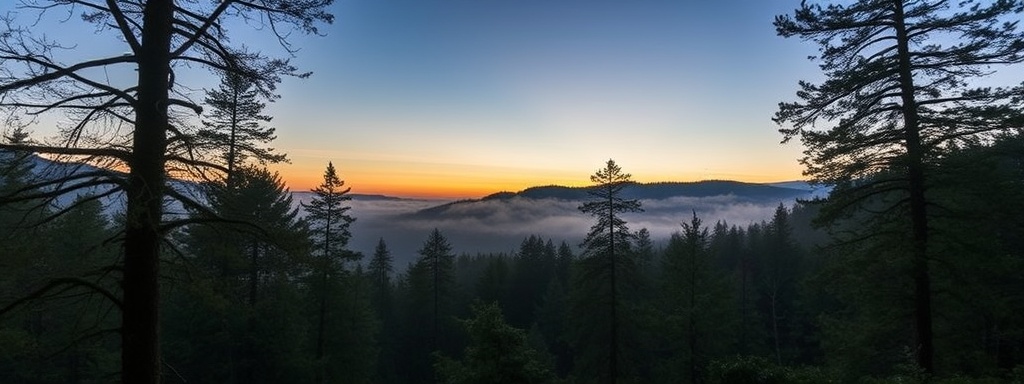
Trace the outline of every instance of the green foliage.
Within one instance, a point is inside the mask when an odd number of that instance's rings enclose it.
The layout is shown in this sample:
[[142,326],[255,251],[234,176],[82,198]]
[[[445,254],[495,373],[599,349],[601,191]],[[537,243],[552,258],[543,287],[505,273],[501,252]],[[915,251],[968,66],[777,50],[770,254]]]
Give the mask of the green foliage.
[[730,358],[717,360],[711,363],[709,368],[710,374],[708,383],[713,384],[814,384],[837,383],[843,382],[834,376],[832,372],[816,367],[782,367],[774,364],[767,358],[756,356],[737,356]]
[[785,370],[773,364],[767,358],[752,356],[741,356],[735,358],[715,361],[710,364],[709,375],[709,383],[714,384],[786,384]]
[[470,343],[466,348],[460,361],[436,353],[435,368],[442,383],[459,384],[491,383],[500,384],[552,383],[555,379],[551,367],[543,362],[538,353],[529,346],[525,332],[505,323],[500,309],[496,303],[486,304],[477,303],[473,308],[473,318],[461,321],[470,337]]
[[240,167],[230,181],[207,184],[208,200],[214,212],[195,212],[195,218],[208,224],[193,227],[182,239],[189,254],[188,263],[169,265],[176,275],[187,277],[170,285],[165,293],[164,358],[173,369],[168,375],[193,382],[300,382],[309,375],[310,357],[303,352],[307,323],[303,321],[298,287],[292,282],[307,273],[308,236],[305,223],[297,218],[298,212],[293,206],[291,195],[277,174],[263,168]]

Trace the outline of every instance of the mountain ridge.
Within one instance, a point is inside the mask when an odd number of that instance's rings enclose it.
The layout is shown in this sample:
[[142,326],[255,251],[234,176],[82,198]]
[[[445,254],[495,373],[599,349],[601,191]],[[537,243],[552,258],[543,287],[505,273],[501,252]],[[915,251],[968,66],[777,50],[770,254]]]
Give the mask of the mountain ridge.
[[[691,182],[654,182],[646,183],[630,182],[622,189],[622,197],[627,199],[646,200],[665,200],[675,198],[706,198],[720,196],[733,196],[740,202],[765,202],[791,200],[801,198],[810,198],[818,195],[823,191],[814,188],[805,182],[797,181],[774,183],[751,183],[727,180],[704,180]],[[482,204],[490,202],[507,202],[514,199],[541,200],[549,199],[562,201],[581,202],[589,199],[588,190],[592,187],[575,187],[552,185],[546,185],[526,188],[517,192],[505,191],[493,193],[477,199],[461,199],[427,208],[405,215],[409,217],[443,215],[456,208]]]

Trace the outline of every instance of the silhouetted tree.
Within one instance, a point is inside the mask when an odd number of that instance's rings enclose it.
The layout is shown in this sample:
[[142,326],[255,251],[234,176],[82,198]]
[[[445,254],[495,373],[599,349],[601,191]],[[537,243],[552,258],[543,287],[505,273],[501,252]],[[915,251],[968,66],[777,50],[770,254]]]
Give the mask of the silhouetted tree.
[[351,207],[345,204],[352,199],[348,194],[351,189],[338,176],[333,164],[329,162],[324,174],[322,183],[312,190],[314,197],[308,204],[303,204],[311,229],[313,246],[317,259],[314,263],[316,276],[320,279],[317,293],[319,305],[317,317],[316,358],[318,363],[317,374],[317,383],[326,379],[323,375],[326,337],[326,319],[328,315],[328,294],[331,277],[338,278],[344,272],[344,262],[355,260],[359,255],[345,249],[351,235],[349,227],[355,219],[347,213]]
[[711,357],[721,352],[722,346],[728,344],[728,334],[725,330],[729,324],[728,307],[720,304],[730,301],[726,283],[713,267],[712,255],[709,251],[710,240],[708,230],[694,212],[690,221],[681,223],[682,232],[675,234],[670,238],[661,267],[661,286],[663,291],[661,305],[663,330],[660,334],[666,343],[666,349],[675,353],[660,369],[666,380],[679,383],[685,377],[687,382],[698,383],[705,379],[704,370]]
[[397,349],[397,338],[394,331],[397,327],[394,304],[394,284],[392,280],[393,266],[393,257],[384,239],[380,238],[368,267],[367,276],[370,282],[371,297],[380,325],[381,331],[378,338],[379,353],[377,361],[377,380],[383,382],[390,382],[394,380],[396,354],[401,352]]
[[439,230],[435,228],[431,233],[419,251],[420,257],[416,263],[416,268],[425,272],[428,278],[429,291],[432,295],[432,350],[437,350],[440,335],[441,313],[442,300],[445,300],[452,290],[454,259],[451,246]]
[[205,116],[203,128],[196,133],[197,144],[207,151],[217,154],[227,170],[226,178],[231,179],[235,170],[244,163],[247,158],[252,157],[261,164],[287,161],[285,154],[275,153],[272,148],[265,148],[261,146],[275,140],[275,128],[262,126],[271,121],[272,117],[262,114],[266,104],[260,101],[262,97],[273,99],[273,95],[260,94],[253,81],[237,73],[226,72],[221,74],[221,82],[217,89],[207,90],[204,103],[210,107]]
[[784,142],[799,136],[806,148],[803,164],[814,181],[837,186],[832,195],[834,211],[857,207],[865,201],[894,191],[899,196],[873,209],[885,213],[873,216],[880,219],[894,212],[906,218],[912,268],[908,273],[913,280],[917,364],[926,371],[933,371],[932,296],[929,243],[928,176],[936,159],[947,148],[990,137],[992,132],[1020,126],[1024,119],[1018,104],[1024,88],[980,87],[974,80],[991,72],[991,68],[1023,61],[1024,42],[1011,17],[1022,10],[1022,2],[1013,0],[978,1],[862,0],[848,3],[825,5],[805,2],[791,15],[776,16],[775,23],[778,35],[812,40],[821,47],[817,59],[827,78],[820,84],[800,82],[799,102],[781,103],[774,120],[783,127]]
[[[163,221],[164,196],[172,196],[190,205],[193,201],[166,187],[166,176],[170,170],[182,171],[212,165],[183,154],[191,141],[180,124],[171,124],[180,106],[198,112],[198,106],[181,95],[175,71],[185,71],[186,64],[237,73],[254,82],[259,89],[270,91],[283,75],[296,73],[286,60],[278,60],[233,48],[223,26],[231,16],[263,21],[289,51],[293,52],[286,39],[292,26],[304,32],[318,33],[317,24],[334,20],[325,9],[333,0],[187,2],[168,0],[152,0],[144,2],[106,1],[56,1],[24,2],[21,14],[9,14],[0,37],[0,55],[5,74],[0,82],[0,107],[13,116],[68,113],[70,122],[59,145],[0,144],[0,148],[12,148],[55,155],[81,156],[90,161],[127,170],[125,174],[103,170],[76,174],[36,183],[37,188],[57,186],[43,197],[96,185],[106,185],[125,192],[122,280],[122,381],[128,383],[156,383],[160,381],[159,314],[160,245],[164,233],[175,224]],[[59,54],[80,46],[44,38],[34,23],[51,12],[60,14],[63,7],[69,14],[81,11],[81,20],[95,25],[99,33],[109,33],[107,40],[122,44],[124,48],[111,50],[115,55],[65,64]],[[137,79],[121,86],[110,81],[109,73],[129,73],[137,72]],[[18,198],[31,199],[40,195],[28,192]],[[16,17],[22,17],[29,27],[18,26]],[[49,289],[78,283],[65,282]]]
[[383,238],[380,238],[368,267],[368,273],[372,283],[374,301],[377,303],[378,313],[382,318],[389,311],[390,305],[391,288],[392,284],[391,280],[393,269],[393,258]]
[[[601,339],[607,346],[607,355],[604,361],[607,365],[606,380],[614,384],[619,377],[620,350],[621,300],[623,288],[633,283],[637,273],[637,263],[630,248],[635,237],[622,218],[622,214],[642,211],[640,201],[622,198],[622,189],[631,183],[631,175],[623,172],[613,160],[608,160],[605,166],[590,177],[595,185],[587,191],[593,200],[578,207],[582,212],[594,216],[598,222],[589,231],[582,245],[584,249],[579,269],[579,276],[574,287],[578,296],[574,301],[579,310],[574,316],[605,317],[608,327],[601,326],[596,329],[578,329],[583,333],[594,332],[604,328],[604,338],[599,337],[595,334],[583,335],[575,347],[593,350],[594,346],[587,343]],[[590,368],[596,368],[604,364],[595,361]],[[599,311],[606,311],[604,315],[598,315]]]

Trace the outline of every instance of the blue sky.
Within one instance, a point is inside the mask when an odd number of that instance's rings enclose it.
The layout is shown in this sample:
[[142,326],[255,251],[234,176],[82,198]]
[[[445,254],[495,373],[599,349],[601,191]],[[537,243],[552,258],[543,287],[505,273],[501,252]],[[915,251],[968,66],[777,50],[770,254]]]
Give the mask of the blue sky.
[[[282,98],[269,107],[279,138],[274,147],[289,154],[293,163],[276,167],[294,190],[308,189],[318,181],[328,161],[332,161],[356,192],[414,196],[469,197],[545,184],[586,185],[591,174],[611,157],[638,181],[686,181],[704,179],[730,179],[759,182],[800,179],[800,144],[778,145],[781,138],[771,118],[779,101],[793,101],[798,79],[819,80],[819,71],[807,58],[816,48],[807,42],[777,37],[771,24],[775,15],[792,11],[800,1],[722,0],[718,1],[490,0],[337,0],[333,7],[336,23],[322,29],[326,36],[292,36],[298,53],[293,63],[315,74],[309,79],[286,79],[279,89]],[[79,41],[91,53],[127,51],[110,38],[81,39],[83,30],[42,23],[54,35]],[[231,24],[232,41],[272,53],[281,53],[274,40],[239,23]],[[201,101],[201,88],[214,86],[217,80],[205,72],[187,78]],[[34,130],[44,136],[55,132],[43,123]]]
[[585,184],[590,173],[611,157],[641,181],[715,179],[762,181],[800,178],[799,145],[780,146],[777,128],[770,120],[778,102],[793,99],[797,80],[818,78],[817,68],[805,58],[815,48],[803,42],[776,37],[771,22],[776,14],[792,10],[798,2],[730,1],[382,1],[339,1],[335,13],[338,19],[323,38],[303,39],[297,63],[315,73],[309,81],[287,83],[282,89],[285,99],[275,106],[281,131],[281,147],[290,150],[296,166],[332,158],[353,176],[374,169],[398,176],[425,177],[480,191],[490,188],[511,189],[538,184]]

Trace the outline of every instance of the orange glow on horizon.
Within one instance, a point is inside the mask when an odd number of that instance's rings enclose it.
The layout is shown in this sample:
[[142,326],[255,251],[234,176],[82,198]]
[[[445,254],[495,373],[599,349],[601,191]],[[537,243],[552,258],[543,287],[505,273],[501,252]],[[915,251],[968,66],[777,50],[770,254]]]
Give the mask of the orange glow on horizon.
[[[410,198],[441,199],[475,199],[499,192],[517,192],[531,187],[553,185],[573,187],[590,186],[589,173],[585,171],[578,172],[546,171],[476,167],[433,167],[425,165],[401,169],[390,167],[354,167],[334,162],[340,177],[354,194],[371,194]],[[763,183],[802,180],[797,167],[783,172],[741,173],[713,172],[701,172],[655,175],[645,172],[646,177],[639,177],[633,172],[634,180],[641,183],[662,182],[691,182],[705,180],[730,180],[754,183]],[[300,169],[295,164],[275,167],[291,191],[307,191],[322,183],[323,169]]]

